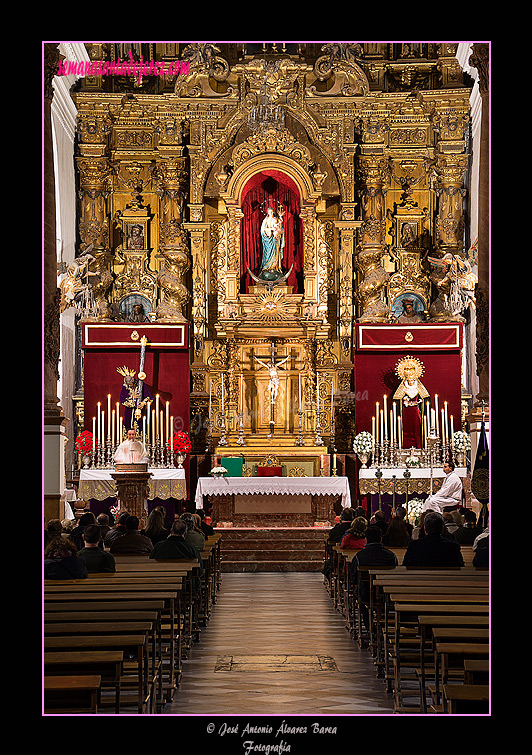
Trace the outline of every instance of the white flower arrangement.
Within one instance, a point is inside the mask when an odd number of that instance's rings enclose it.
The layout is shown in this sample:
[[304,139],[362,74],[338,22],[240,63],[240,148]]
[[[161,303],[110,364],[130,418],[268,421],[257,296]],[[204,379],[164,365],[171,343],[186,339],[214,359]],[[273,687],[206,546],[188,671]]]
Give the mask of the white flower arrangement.
[[353,445],[353,450],[357,453],[372,453],[373,449],[373,437],[370,433],[366,431],[362,431],[354,438]]
[[417,498],[413,498],[408,501],[408,518],[411,523],[414,524],[420,516],[422,512],[423,508],[424,500]]
[[471,448],[471,442],[469,434],[462,431],[456,431],[453,435],[453,440],[454,450],[457,452],[465,452]]
[[418,457],[414,455],[410,455],[405,461],[406,466],[410,468],[411,467],[419,467],[420,463],[420,461]]
[[214,477],[220,477],[227,473],[228,471],[225,467],[221,466],[217,466],[212,468],[209,474],[213,476]]

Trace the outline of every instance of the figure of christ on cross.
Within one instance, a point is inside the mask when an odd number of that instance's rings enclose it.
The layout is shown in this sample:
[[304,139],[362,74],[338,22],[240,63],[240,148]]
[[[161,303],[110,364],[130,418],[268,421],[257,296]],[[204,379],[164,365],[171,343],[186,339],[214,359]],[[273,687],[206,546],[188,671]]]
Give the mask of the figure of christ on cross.
[[263,367],[269,371],[270,378],[269,380],[268,387],[270,395],[270,404],[271,408],[270,417],[270,426],[271,430],[269,438],[273,434],[274,420],[274,406],[278,393],[280,381],[277,370],[290,359],[290,355],[277,362],[276,363],[275,350],[275,345],[272,341],[271,348],[271,356],[269,362],[265,362],[255,356],[254,359]]

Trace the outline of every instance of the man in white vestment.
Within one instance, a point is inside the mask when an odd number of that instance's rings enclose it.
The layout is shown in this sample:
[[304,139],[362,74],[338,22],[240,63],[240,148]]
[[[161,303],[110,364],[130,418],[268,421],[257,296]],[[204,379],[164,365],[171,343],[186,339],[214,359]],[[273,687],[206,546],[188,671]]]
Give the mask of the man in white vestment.
[[144,445],[141,441],[135,439],[135,430],[130,428],[127,432],[127,439],[119,445],[114,455],[114,459],[115,463],[124,463],[128,464],[135,463],[142,463],[149,462],[149,456]]
[[445,462],[443,466],[443,470],[446,476],[439,491],[427,498],[423,505],[423,511],[432,510],[443,514],[446,511],[450,511],[459,507],[462,499],[462,482],[459,476],[454,470],[454,464],[451,462]]

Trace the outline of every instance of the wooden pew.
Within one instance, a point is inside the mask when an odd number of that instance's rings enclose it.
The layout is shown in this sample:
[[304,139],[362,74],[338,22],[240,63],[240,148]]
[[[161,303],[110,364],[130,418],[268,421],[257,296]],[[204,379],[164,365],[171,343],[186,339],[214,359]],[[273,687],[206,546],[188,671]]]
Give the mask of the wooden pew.
[[446,713],[451,714],[483,714],[487,715],[489,712],[489,702],[490,698],[488,685],[449,684],[444,686],[443,691],[444,704]]
[[448,712],[446,696],[441,697],[442,690],[447,686],[454,686],[449,684],[449,677],[451,668],[457,666],[463,670],[463,664],[466,659],[489,659],[489,642],[476,642],[458,641],[456,642],[436,641],[435,646],[435,703],[433,707],[437,713],[439,710],[440,700],[442,703],[442,709],[444,713]]
[[[175,639],[179,639],[178,624],[176,618],[179,614],[179,605],[180,597],[178,588],[171,589],[165,585],[153,585],[148,588],[141,584],[125,586],[116,581],[109,585],[108,579],[103,585],[89,579],[83,580],[83,584],[76,583],[45,585],[44,592],[45,611],[46,605],[53,604],[55,608],[59,604],[66,605],[73,601],[77,602],[83,601],[86,608],[95,604],[106,604],[114,608],[127,602],[133,602],[138,601],[139,606],[147,601],[162,600],[164,605],[162,618],[169,623],[171,635],[175,638],[172,647],[172,653],[163,683],[167,695],[173,695],[176,688],[176,665],[180,667],[180,658],[176,652]],[[155,693],[155,684],[157,680],[146,677],[150,682],[151,686],[150,692]]]
[[78,651],[94,649],[107,650],[121,650],[125,657],[133,656],[136,660],[136,705],[138,714],[142,714],[148,711],[151,698],[149,694],[148,684],[147,638],[145,633],[141,634],[131,634],[115,635],[111,634],[98,636],[92,635],[83,635],[67,636],[57,635],[43,636],[43,647],[45,651]]
[[[466,615],[462,614],[444,615],[428,615],[418,616],[418,628],[420,640],[419,667],[417,671],[420,690],[420,708],[422,713],[427,713],[427,685],[429,681],[428,673],[434,674],[433,635],[433,631],[438,628],[459,629],[471,629],[478,630],[483,634],[488,632],[490,621],[489,615]],[[473,679],[467,676],[467,668],[465,679],[466,683],[472,683]],[[482,682],[487,680],[487,676],[482,676]],[[434,679],[430,678],[431,683],[434,683]]]
[[101,689],[108,688],[113,690],[115,703],[115,713],[120,713],[121,679],[122,675],[123,651],[100,651],[89,650],[85,651],[69,651],[65,652],[57,651],[43,652],[43,664],[44,678],[59,676],[82,676],[98,674],[101,680]]
[[44,678],[43,686],[44,714],[77,713],[84,713],[97,714],[100,697],[101,676],[96,675],[77,676],[49,676]]

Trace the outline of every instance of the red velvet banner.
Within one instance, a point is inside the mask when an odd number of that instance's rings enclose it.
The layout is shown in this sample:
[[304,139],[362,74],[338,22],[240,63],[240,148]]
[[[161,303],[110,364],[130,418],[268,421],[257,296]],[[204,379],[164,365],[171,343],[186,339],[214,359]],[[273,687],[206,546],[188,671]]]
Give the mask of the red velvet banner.
[[[460,428],[461,408],[461,351],[459,346],[451,347],[451,332],[454,332],[454,343],[462,344],[461,324],[438,325],[435,330],[424,330],[417,326],[363,327],[361,347],[361,323],[356,328],[356,344],[354,364],[355,416],[355,432],[371,431],[376,402],[383,406],[383,395],[388,395],[388,408],[391,408],[391,398],[401,382],[395,371],[397,363],[404,356],[413,356],[422,362],[424,371],[420,379],[430,395],[431,407],[434,408],[436,393],[440,411],[444,406],[444,402],[448,401],[448,414],[453,415],[455,431]],[[416,340],[410,343],[404,340],[405,332],[411,332]],[[420,343],[422,335],[427,342],[424,346]],[[373,339],[372,349],[367,345]],[[419,347],[414,350],[412,343]]]
[[356,324],[356,346],[357,350],[376,349],[383,349],[403,347],[408,350],[433,348],[444,349],[460,349],[462,345],[462,327],[461,323],[437,324],[415,324],[406,325],[402,324],[385,325],[375,324]]
[[[116,409],[116,402],[120,400],[120,394],[124,379],[116,370],[125,366],[138,372],[140,365],[141,340],[132,339],[127,335],[136,330],[141,338],[144,333],[148,339],[145,351],[144,370],[146,374],[144,385],[151,396],[160,395],[160,407],[166,413],[166,402],[169,401],[169,414],[174,417],[174,431],[184,430],[189,433],[190,423],[190,373],[188,341],[188,325],[185,325],[185,346],[177,347],[178,339],[174,325],[97,323],[98,328],[83,329],[87,323],[82,323],[84,358],[84,428],[92,431],[92,418],[97,414],[97,405],[100,401],[102,410],[107,411],[107,395],[111,394],[111,409]],[[124,409],[120,407],[122,417]]]
[[249,181],[242,194],[242,210],[244,214],[241,225],[241,271],[243,292],[247,292],[250,285],[255,284],[247,272],[247,266],[256,275],[262,259],[262,243],[260,231],[261,224],[266,214],[267,207],[271,205],[277,214],[280,203],[284,206],[285,214],[284,218],[285,240],[283,267],[287,273],[293,263],[293,268],[286,284],[294,287],[294,293],[303,290],[302,269],[302,252],[303,248],[302,225],[299,215],[300,209],[300,202],[298,189],[290,177],[279,171],[269,170],[255,174]]

